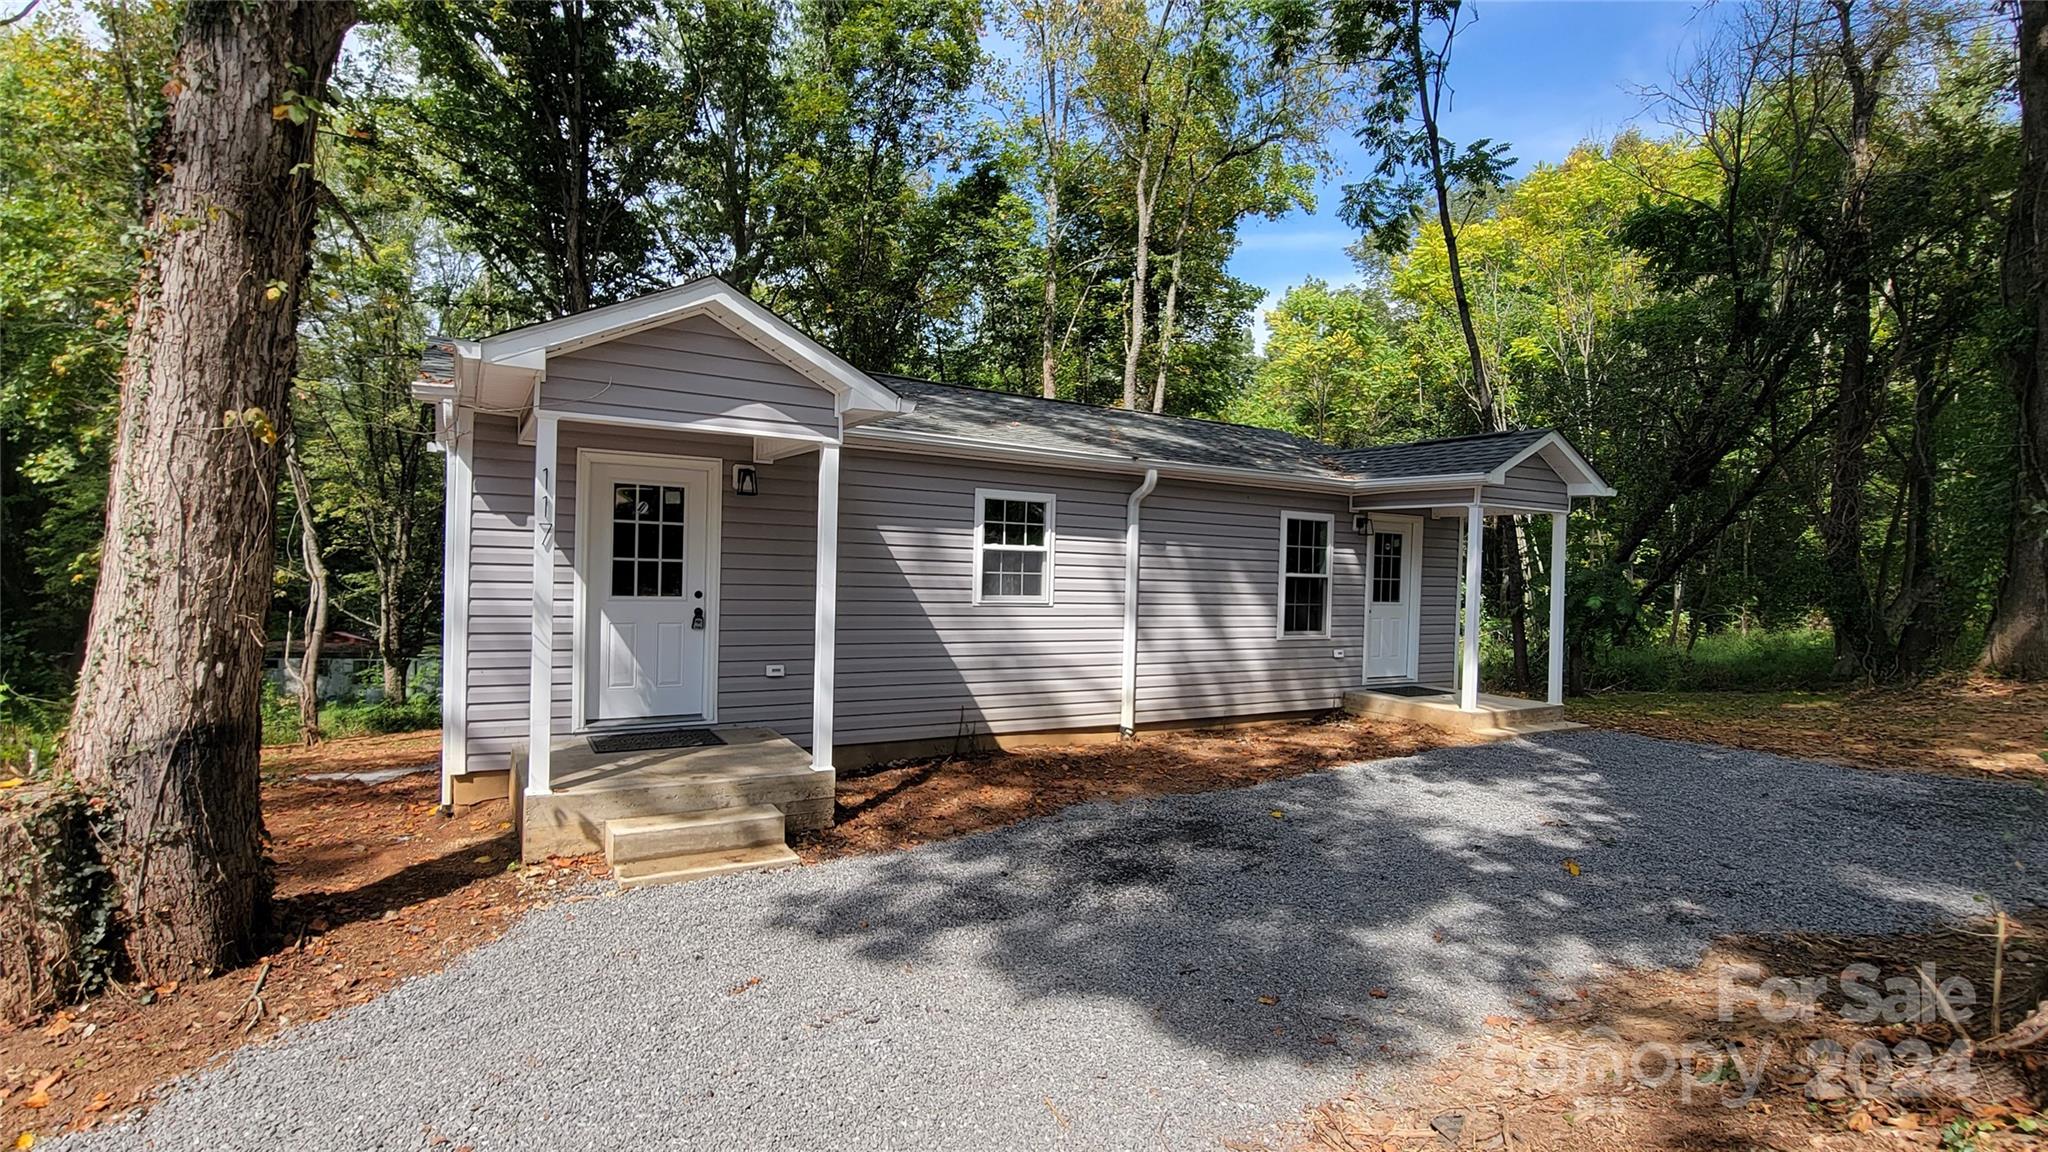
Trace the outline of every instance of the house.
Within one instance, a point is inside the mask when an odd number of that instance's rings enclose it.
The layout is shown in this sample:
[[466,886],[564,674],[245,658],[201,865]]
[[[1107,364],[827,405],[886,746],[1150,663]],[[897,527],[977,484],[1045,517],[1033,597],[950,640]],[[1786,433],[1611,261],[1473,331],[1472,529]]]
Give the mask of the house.
[[860,371],[724,281],[710,277],[626,302],[442,348],[428,360],[416,395],[435,405],[447,462],[443,766],[445,802],[514,795],[527,856],[607,848],[623,879],[657,879],[778,859],[784,830],[829,822],[835,769],[991,741],[1128,734],[1138,729],[1350,707],[1499,724],[1559,705],[1560,649],[1552,647],[1548,702],[1510,701],[1478,693],[1479,564],[1486,520],[1510,515],[1549,518],[1552,629],[1561,627],[1564,540],[1571,500],[1612,492],[1562,435],[1532,430],[1343,451],[1284,432],[1049,401]]

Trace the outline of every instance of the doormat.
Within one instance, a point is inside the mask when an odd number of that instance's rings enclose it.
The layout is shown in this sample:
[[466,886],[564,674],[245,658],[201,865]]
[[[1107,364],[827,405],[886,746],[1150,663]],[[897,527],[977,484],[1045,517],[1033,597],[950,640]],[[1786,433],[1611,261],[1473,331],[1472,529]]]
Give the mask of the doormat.
[[1445,696],[1449,694],[1443,690],[1420,685],[1405,684],[1401,685],[1375,686],[1367,689],[1368,692],[1401,697],[1426,697]]
[[589,737],[591,752],[604,754],[652,750],[719,746],[725,743],[714,731],[704,728],[678,728],[672,729],[629,732]]

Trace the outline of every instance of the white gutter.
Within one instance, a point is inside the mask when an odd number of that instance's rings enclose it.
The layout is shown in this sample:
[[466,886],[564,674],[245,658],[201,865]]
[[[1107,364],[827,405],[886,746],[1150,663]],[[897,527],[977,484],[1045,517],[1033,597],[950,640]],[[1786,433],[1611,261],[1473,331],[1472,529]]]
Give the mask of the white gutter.
[[1147,469],[1142,482],[1128,497],[1125,549],[1125,579],[1120,726],[1120,732],[1126,739],[1135,734],[1136,672],[1139,613],[1140,546],[1140,508],[1144,499],[1155,489],[1159,476],[1158,469]]

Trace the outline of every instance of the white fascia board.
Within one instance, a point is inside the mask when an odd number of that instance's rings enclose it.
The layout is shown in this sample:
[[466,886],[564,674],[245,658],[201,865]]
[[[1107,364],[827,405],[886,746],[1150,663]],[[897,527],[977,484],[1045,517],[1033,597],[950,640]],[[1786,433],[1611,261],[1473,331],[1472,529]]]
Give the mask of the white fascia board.
[[[1509,459],[1487,476],[1487,483],[1504,484],[1511,469],[1539,453],[1546,453],[1546,459],[1565,482],[1569,496],[1612,496],[1616,493],[1560,432],[1552,431]],[[1566,471],[1576,472],[1576,476],[1564,475]]]

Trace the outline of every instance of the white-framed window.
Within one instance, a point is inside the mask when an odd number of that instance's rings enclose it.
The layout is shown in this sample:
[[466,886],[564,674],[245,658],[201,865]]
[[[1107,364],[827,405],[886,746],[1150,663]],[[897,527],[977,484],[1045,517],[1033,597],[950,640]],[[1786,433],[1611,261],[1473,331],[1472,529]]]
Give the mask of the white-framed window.
[[1326,637],[1330,636],[1331,551],[1335,516],[1321,513],[1283,512],[1281,518],[1277,638]]
[[1051,494],[990,489],[975,490],[975,532],[974,604],[1052,604],[1056,498]]

